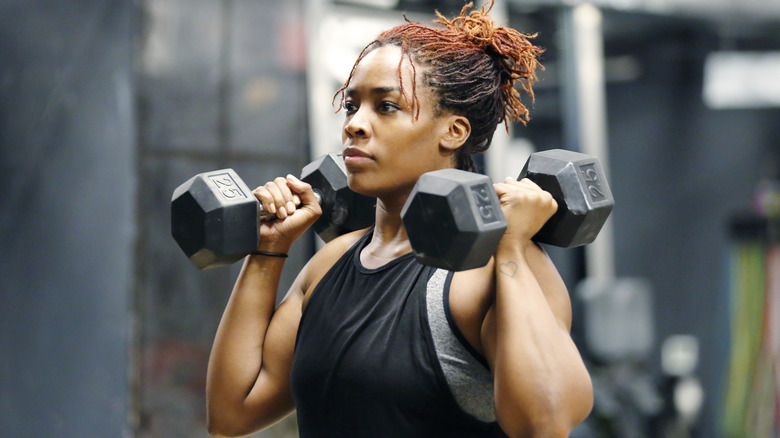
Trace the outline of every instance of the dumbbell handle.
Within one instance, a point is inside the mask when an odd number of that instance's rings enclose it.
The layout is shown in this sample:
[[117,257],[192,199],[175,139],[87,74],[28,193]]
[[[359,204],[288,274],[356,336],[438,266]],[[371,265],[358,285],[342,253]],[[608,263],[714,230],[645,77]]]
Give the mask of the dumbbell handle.
[[[260,202],[232,168],[197,174],[175,189],[171,201],[171,232],[174,239],[190,260],[200,269],[222,266],[235,262],[257,247],[259,221],[276,220],[277,216],[264,211]],[[326,242],[344,233],[368,227],[373,223],[375,199],[349,191],[343,158],[335,154],[327,154],[308,164],[302,169],[300,179],[312,186],[315,198],[322,208],[322,214],[311,227]]]
[[[224,200],[228,200],[252,197],[255,195],[244,193],[251,192],[246,184],[233,169],[221,169],[215,171],[204,173],[211,181],[215,188],[214,192],[219,193]],[[265,211],[260,201],[256,199],[258,220],[265,222],[269,222],[277,219],[277,215]],[[314,195],[317,202],[321,204],[323,197],[320,190],[313,188]]]
[[591,243],[597,236],[614,205],[614,199],[599,161],[596,157],[568,150],[555,149],[533,153],[529,158],[517,179],[526,177],[538,184],[542,189],[551,193],[558,203],[558,210],[544,225],[534,238],[535,241],[565,248],[570,248]]

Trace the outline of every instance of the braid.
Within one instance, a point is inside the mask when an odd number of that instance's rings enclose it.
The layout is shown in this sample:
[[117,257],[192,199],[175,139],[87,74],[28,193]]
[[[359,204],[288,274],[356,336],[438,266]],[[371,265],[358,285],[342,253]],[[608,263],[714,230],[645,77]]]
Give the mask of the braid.
[[[467,3],[456,18],[449,20],[437,11],[435,23],[445,27],[436,27],[410,22],[393,28],[382,33],[362,51],[346,82],[334,95],[334,100],[341,93],[340,109],[344,99],[344,93],[360,60],[370,51],[388,44],[401,47],[403,55],[399,61],[399,74],[405,57],[415,69],[415,61],[424,67],[423,72],[424,85],[431,87],[439,98],[437,111],[448,110],[468,118],[472,128],[470,137],[456,153],[457,168],[468,170],[475,170],[471,155],[484,152],[489,146],[498,123],[506,123],[517,121],[526,124],[530,118],[528,109],[522,102],[516,84],[534,101],[533,84],[536,80],[536,68],[543,68],[537,59],[544,51],[530,42],[537,34],[527,35],[510,28],[495,25],[489,14],[495,0],[489,0],[479,10],[467,11],[474,3]],[[417,100],[417,84],[413,81],[411,105]],[[401,82],[402,93],[407,97],[405,88]],[[415,117],[419,116],[419,106]]]
[[473,3],[466,4],[462,9],[459,16],[450,21],[436,11],[438,19],[433,22],[444,25],[455,34],[457,39],[468,41],[495,58],[502,72],[500,87],[503,99],[504,116],[502,120],[519,121],[525,124],[529,119],[529,110],[520,102],[520,95],[513,85],[518,82],[522,89],[534,100],[532,84],[537,79],[535,71],[537,67],[543,68],[536,59],[544,50],[534,45],[528,40],[535,38],[537,34],[530,35],[522,34],[514,29],[501,26],[495,27],[493,21],[488,14],[492,7],[495,0],[491,0],[490,4],[484,4],[480,10],[464,15],[467,9],[471,7]]
[[456,154],[456,168],[461,170],[465,170],[471,172],[476,172],[478,170],[471,154],[467,153],[460,154]]

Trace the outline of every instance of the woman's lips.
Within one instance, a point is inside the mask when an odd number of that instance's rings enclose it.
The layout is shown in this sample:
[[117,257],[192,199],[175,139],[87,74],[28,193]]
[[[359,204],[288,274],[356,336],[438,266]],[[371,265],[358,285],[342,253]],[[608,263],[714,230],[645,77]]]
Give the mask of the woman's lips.
[[360,166],[369,162],[373,159],[369,156],[369,154],[355,147],[346,147],[343,152],[343,156],[345,165],[349,167],[353,167]]

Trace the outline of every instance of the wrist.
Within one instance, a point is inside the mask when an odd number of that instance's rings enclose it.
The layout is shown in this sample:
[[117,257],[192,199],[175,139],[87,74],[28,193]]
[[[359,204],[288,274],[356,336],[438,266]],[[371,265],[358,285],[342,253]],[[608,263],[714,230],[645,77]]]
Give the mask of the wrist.
[[524,239],[506,238],[506,235],[500,242],[497,248],[496,257],[505,255],[512,256],[520,255],[524,256],[527,250],[535,246],[537,244],[530,239]]
[[247,254],[246,259],[254,263],[263,263],[261,264],[275,263],[284,264],[289,255],[289,247],[265,245],[261,245],[257,248]]
[[270,239],[262,239],[253,253],[260,253],[283,254],[288,254],[292,245],[284,242],[272,241]]
[[252,252],[251,251],[250,255],[257,256],[271,257],[280,258],[287,258],[289,254],[285,253],[274,252],[258,251],[256,250]]

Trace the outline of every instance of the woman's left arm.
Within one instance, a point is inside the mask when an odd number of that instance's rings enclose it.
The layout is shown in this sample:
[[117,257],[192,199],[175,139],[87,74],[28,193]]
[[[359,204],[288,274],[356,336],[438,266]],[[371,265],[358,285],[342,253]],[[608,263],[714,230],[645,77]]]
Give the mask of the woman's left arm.
[[544,251],[530,239],[558,207],[550,195],[528,180],[507,180],[496,186],[509,226],[495,255],[495,300],[485,319],[481,335],[484,352],[493,370],[495,383],[495,409],[497,418],[503,430],[511,437],[566,437],[573,428],[587,417],[593,405],[593,393],[590,377],[577,348],[570,336],[571,306],[567,289],[553,264]]

